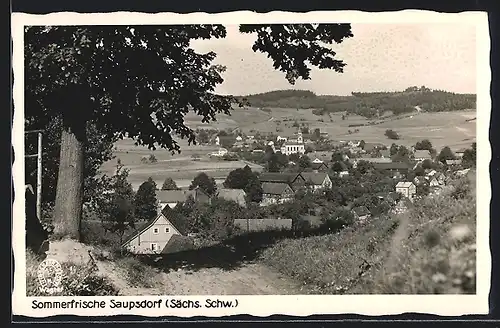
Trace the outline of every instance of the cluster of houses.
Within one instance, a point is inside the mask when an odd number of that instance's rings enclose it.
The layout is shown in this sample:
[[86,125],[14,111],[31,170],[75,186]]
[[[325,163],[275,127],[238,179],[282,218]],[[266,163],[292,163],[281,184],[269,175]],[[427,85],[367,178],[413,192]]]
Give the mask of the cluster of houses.
[[[418,186],[425,184],[429,187],[431,192],[436,192],[447,183],[447,178],[443,173],[430,169],[424,170],[424,174],[416,177],[411,181],[406,181],[402,179],[421,162],[433,159],[428,151],[416,150],[412,149],[413,163],[392,162],[389,150],[382,144],[371,144],[365,143],[362,148],[359,142],[352,141],[344,144],[353,154],[360,154],[351,160],[347,155],[343,155],[343,161],[350,161],[355,168],[361,160],[372,163],[375,169],[386,172],[394,178],[400,179],[392,193],[375,195],[393,205],[392,213],[402,213],[410,207],[416,196]],[[184,235],[168,220],[168,212],[179,204],[191,198],[198,203],[209,203],[216,197],[234,201],[242,206],[246,206],[246,194],[242,189],[219,188],[215,196],[210,197],[202,189],[197,188],[192,190],[157,190],[158,208],[158,215],[146,223],[124,242],[123,247],[134,253],[150,254],[155,253],[166,253],[172,244],[178,242]],[[332,152],[313,152],[306,154],[311,160],[311,171],[295,173],[262,173],[258,176],[262,184],[262,200],[259,206],[267,206],[275,204],[281,204],[292,201],[297,191],[307,189],[315,191],[332,188],[332,181],[329,176]],[[305,154],[304,138],[300,131],[292,138],[278,137],[277,143],[282,143],[279,151],[288,155],[296,153]],[[366,221],[372,214],[365,206],[358,206],[350,210],[357,221]],[[445,162],[450,166],[459,166],[465,149],[461,149],[455,152],[457,159]],[[317,213],[310,213],[307,219],[314,224],[320,224],[321,221]],[[235,140],[244,144],[256,139],[249,135],[246,140],[239,136]],[[349,174],[346,166],[337,174],[341,176]],[[228,152],[225,148],[221,148],[216,156],[222,156]],[[215,138],[217,144],[221,145],[221,135]],[[268,144],[274,147],[274,143]],[[340,165],[345,166],[341,161]],[[372,156],[376,153],[377,157]]]

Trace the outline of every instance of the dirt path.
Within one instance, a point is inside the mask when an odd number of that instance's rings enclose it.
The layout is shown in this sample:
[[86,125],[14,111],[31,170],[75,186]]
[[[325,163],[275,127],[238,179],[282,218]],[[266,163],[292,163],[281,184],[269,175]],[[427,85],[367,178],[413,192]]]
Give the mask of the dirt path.
[[132,296],[135,295],[274,295],[301,294],[299,285],[283,277],[277,273],[260,264],[250,263],[232,270],[223,270],[219,268],[207,268],[196,271],[192,271],[181,269],[168,273],[158,273],[154,279],[156,283],[154,288],[144,288],[132,287],[122,278],[127,276],[122,269],[114,267],[111,263],[102,263],[101,267],[106,274],[120,291],[120,295]]

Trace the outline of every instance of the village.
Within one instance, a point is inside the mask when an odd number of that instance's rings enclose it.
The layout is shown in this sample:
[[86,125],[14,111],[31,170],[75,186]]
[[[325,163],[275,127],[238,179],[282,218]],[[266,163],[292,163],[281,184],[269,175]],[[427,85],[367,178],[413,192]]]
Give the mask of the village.
[[[191,231],[177,227],[170,218],[172,212],[189,202],[210,206],[214,199],[223,199],[242,208],[270,208],[285,207],[296,202],[298,194],[308,194],[327,199],[326,193],[338,192],[345,180],[356,179],[361,186],[364,180],[363,176],[373,170],[389,187],[371,195],[378,199],[376,207],[357,202],[368,195],[362,194],[339,207],[356,223],[362,223],[375,217],[390,213],[401,214],[408,210],[417,199],[438,194],[454,178],[467,175],[470,169],[475,144],[469,149],[461,148],[454,151],[447,147],[437,153],[429,140],[424,140],[409,149],[394,143],[390,145],[360,141],[330,141],[327,134],[321,133],[318,128],[311,134],[300,129],[291,136],[229,134],[225,131],[213,133],[208,142],[221,148],[208,156],[230,160],[242,158],[264,165],[264,172],[257,172],[260,195],[252,201],[244,188],[234,188],[235,182],[229,185],[225,182],[215,187],[216,191],[208,192],[202,185],[188,189],[156,190],[157,215],[146,221],[130,235],[121,246],[135,254],[155,254],[177,252],[185,249],[173,246],[180,237],[195,240],[203,231]],[[234,218],[230,225],[242,233],[260,231],[305,229],[294,222],[298,220],[279,214],[274,214],[264,218],[260,217]],[[320,229],[330,221],[340,219],[336,211],[325,213],[324,208],[339,206],[333,203],[328,206],[318,206],[300,215],[300,221],[305,222],[309,229]],[[248,166],[234,171],[250,170]],[[330,149],[317,151],[313,148]]]

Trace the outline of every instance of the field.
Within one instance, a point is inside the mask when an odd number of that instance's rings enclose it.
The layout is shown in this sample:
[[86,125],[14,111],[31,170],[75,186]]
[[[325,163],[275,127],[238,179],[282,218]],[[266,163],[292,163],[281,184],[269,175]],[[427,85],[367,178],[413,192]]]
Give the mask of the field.
[[[350,125],[366,124],[376,120],[369,120],[363,117],[351,114],[346,119],[342,121],[342,112],[320,116],[313,114],[313,109],[275,108],[267,108],[263,111],[257,108],[235,108],[230,115],[218,115],[219,122],[201,125],[196,123],[196,116],[187,116],[187,124],[192,127],[209,127],[223,129],[238,129],[247,134],[253,134],[257,132],[281,135],[290,135],[298,129],[292,126],[296,121],[299,125],[306,124],[311,131],[318,127],[323,132],[327,132],[333,140],[365,140],[365,142],[378,142],[390,145],[394,141],[387,139],[384,135],[385,130],[393,129],[402,137],[396,143],[408,146],[414,145],[418,141],[426,138],[430,140],[438,150],[445,146],[449,146],[455,150],[465,147],[469,147],[476,137],[476,120],[466,121],[476,116],[476,110],[429,113],[418,113],[397,117],[386,117],[375,125],[350,127]],[[353,131],[358,128],[358,132],[350,134],[349,130]]]
[[[327,132],[330,138],[337,141],[361,140],[389,145],[393,143],[410,146],[423,139],[429,139],[438,151],[445,146],[449,146],[454,150],[469,146],[476,140],[476,120],[466,121],[475,117],[475,110],[465,111],[427,113],[415,113],[397,117],[385,117],[373,124],[374,120],[351,114],[343,121],[342,117],[343,113],[327,114],[320,116],[313,114],[313,109],[275,108],[267,108],[263,110],[256,108],[235,108],[230,116],[221,114],[217,116],[218,121],[202,124],[200,118],[193,113],[186,116],[186,124],[192,128],[240,129],[244,134],[271,133],[278,135],[290,135],[298,130],[291,125],[295,123],[308,126],[310,130],[320,128],[322,132]],[[151,176],[159,186],[167,176],[173,178],[181,189],[187,187],[198,172],[204,172],[216,179],[217,183],[221,183],[230,171],[248,164],[253,170],[262,171],[262,166],[242,161],[234,162],[210,159],[208,154],[217,150],[217,146],[188,145],[187,141],[178,139],[182,152],[174,155],[164,150],[151,151],[144,147],[135,146],[133,140],[121,140],[115,146],[115,155],[130,171],[129,180],[135,188]],[[104,164],[101,169],[104,174],[114,174],[117,158]],[[383,134],[388,129],[394,130],[402,137],[396,141],[388,139]],[[141,158],[153,153],[159,162],[152,164],[141,163]],[[351,126],[371,123],[372,125],[362,126]],[[192,156],[200,156],[196,160]]]
[[[187,141],[179,140],[181,147],[181,153],[172,155],[171,153],[165,150],[157,150],[153,151],[141,146],[136,146],[130,138],[116,142],[114,154],[116,158],[103,164],[100,171],[104,174],[113,175],[119,158],[124,167],[130,170],[128,180],[137,191],[138,186],[150,177],[156,182],[159,188],[167,176],[175,180],[179,188],[187,188],[190,184],[193,178],[200,172],[204,172],[215,179],[218,184],[222,183],[231,170],[249,165],[255,171],[261,171],[262,167],[258,165],[241,161],[225,161],[213,158],[209,158],[208,154],[217,150],[219,147],[213,146],[188,145]],[[154,154],[157,159],[157,163],[150,163],[146,164],[141,162],[141,158],[150,154]],[[198,160],[193,159],[193,155],[199,156]]]

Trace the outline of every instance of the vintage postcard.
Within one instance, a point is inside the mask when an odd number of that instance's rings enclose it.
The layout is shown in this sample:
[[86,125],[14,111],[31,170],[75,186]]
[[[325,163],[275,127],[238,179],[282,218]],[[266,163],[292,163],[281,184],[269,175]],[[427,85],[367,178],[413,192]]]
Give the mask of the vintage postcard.
[[46,15],[12,14],[14,89],[13,143],[15,147],[13,241],[15,263],[14,314],[38,317],[57,315],[104,316],[122,314],[156,317],[171,316],[283,315],[343,314],[385,315],[409,312],[452,316],[488,313],[491,261],[489,246],[490,158],[488,131],[490,112],[489,30],[486,12],[468,12],[452,14],[412,10],[386,13],[345,12],[180,14],[107,13],[103,14],[54,13]]

